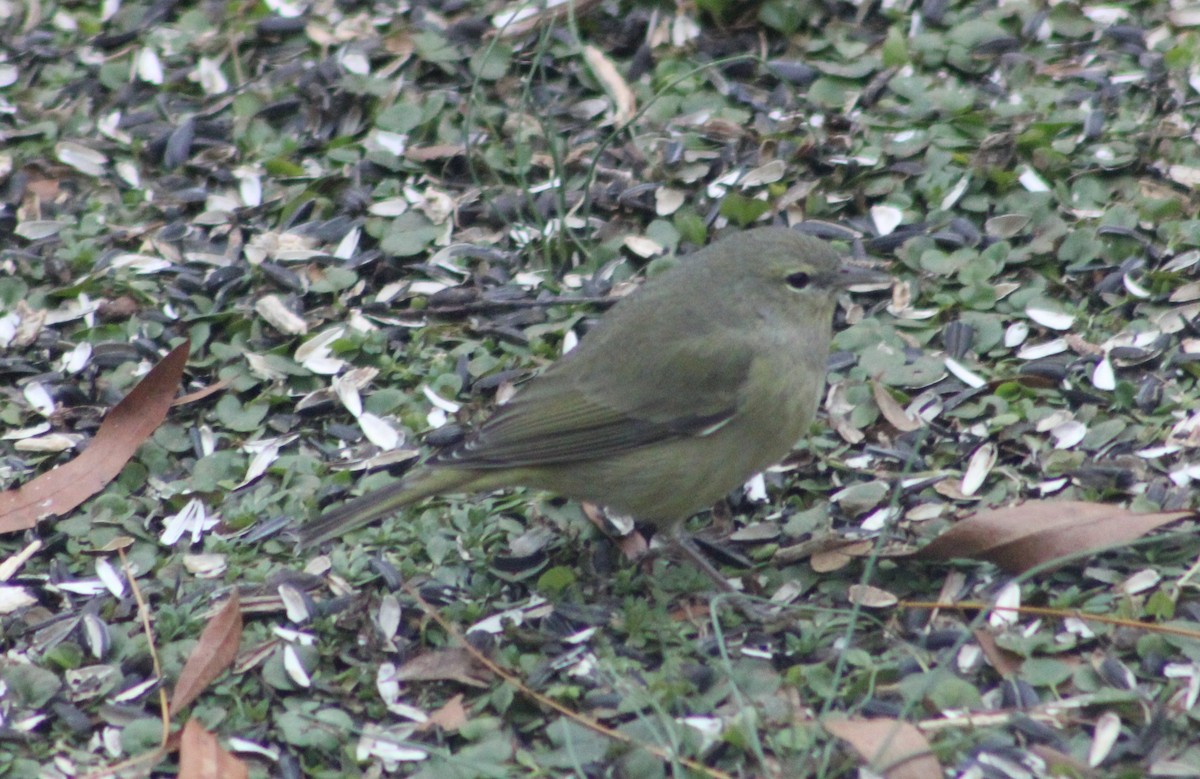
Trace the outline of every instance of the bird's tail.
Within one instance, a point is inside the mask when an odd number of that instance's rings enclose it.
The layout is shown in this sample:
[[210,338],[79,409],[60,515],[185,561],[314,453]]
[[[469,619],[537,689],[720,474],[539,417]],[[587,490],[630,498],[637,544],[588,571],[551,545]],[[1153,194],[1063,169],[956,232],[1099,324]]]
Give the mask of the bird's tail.
[[368,493],[329,510],[316,520],[300,528],[300,548],[308,548],[340,536],[389,515],[400,508],[436,494],[447,492],[470,491],[474,478],[472,473],[450,468],[433,468],[423,467],[414,471],[399,481]]

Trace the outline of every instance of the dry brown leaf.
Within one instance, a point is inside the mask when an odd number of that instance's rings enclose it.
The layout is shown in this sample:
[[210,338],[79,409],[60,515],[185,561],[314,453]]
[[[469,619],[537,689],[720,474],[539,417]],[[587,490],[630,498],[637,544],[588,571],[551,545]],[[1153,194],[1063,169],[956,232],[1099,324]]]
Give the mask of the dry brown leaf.
[[248,768],[245,763],[222,748],[213,734],[205,730],[195,719],[188,721],[183,730],[179,748],[179,768],[178,779],[243,779],[249,775]]
[[810,566],[815,573],[825,573],[840,570],[849,564],[853,558],[841,550],[830,550],[815,553],[811,555],[809,562]]
[[1018,654],[1000,647],[990,633],[981,629],[975,629],[973,634],[983,653],[995,670],[1004,677],[1012,677],[1020,672],[1024,658]]
[[835,736],[849,743],[869,764],[874,771],[890,779],[941,779],[943,772],[926,739],[914,725],[897,720],[881,719],[828,719],[823,722],[824,727]]
[[242,618],[237,590],[231,596],[209,621],[202,632],[198,643],[182,669],[171,699],[169,710],[173,716],[191,703],[222,673],[232,664],[238,652],[242,631]]
[[483,680],[487,675],[487,670],[475,660],[469,652],[460,648],[452,648],[420,654],[414,657],[397,670],[396,677],[398,681],[438,681],[449,680],[475,687],[484,688],[489,685]]
[[902,432],[910,432],[918,430],[923,426],[922,420],[907,413],[879,381],[872,379],[871,383],[873,395],[877,405],[884,417],[893,427]]
[[60,179],[53,177],[43,176],[31,169],[31,175],[25,187],[30,194],[43,203],[47,203],[57,200],[60,194]]
[[897,596],[886,590],[871,585],[855,584],[848,587],[848,597],[850,602],[867,608],[887,608],[895,605],[898,601]]
[[467,712],[463,704],[463,694],[458,694],[437,710],[430,714],[428,720],[423,724],[422,729],[437,727],[448,732],[456,732],[468,722]]
[[919,551],[916,556],[928,559],[966,558],[990,561],[1009,572],[1020,573],[1058,559],[1129,543],[1161,526],[1195,514],[1189,511],[1138,514],[1115,505],[1077,501],[1057,501],[1047,500],[982,511],[959,522]]
[[40,519],[69,512],[100,491],[117,476],[139,447],[163,421],[177,391],[191,344],[186,341],[174,349],[139,382],[107,415],[87,448],[73,460],[37,477],[22,487],[0,493],[0,533],[16,532],[34,527]]
[[965,495],[960,488],[960,482],[947,479],[943,479],[933,485],[934,491],[943,496],[954,500],[965,501],[977,501],[982,498],[978,495]]
[[848,417],[841,414],[830,413],[829,420],[834,429],[843,440],[853,445],[860,443],[865,439],[865,434],[851,423]]

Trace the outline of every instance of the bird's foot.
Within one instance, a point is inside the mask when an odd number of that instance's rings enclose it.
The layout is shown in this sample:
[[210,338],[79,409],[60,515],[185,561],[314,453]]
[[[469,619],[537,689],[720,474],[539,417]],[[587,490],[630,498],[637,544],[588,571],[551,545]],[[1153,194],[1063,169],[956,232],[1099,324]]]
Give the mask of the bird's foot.
[[683,554],[687,560],[697,566],[720,590],[715,600],[728,599],[744,616],[753,621],[769,621],[778,617],[781,611],[780,607],[743,592],[732,585],[727,577],[722,574],[699,548],[691,537],[681,531],[675,531],[669,536],[672,547]]

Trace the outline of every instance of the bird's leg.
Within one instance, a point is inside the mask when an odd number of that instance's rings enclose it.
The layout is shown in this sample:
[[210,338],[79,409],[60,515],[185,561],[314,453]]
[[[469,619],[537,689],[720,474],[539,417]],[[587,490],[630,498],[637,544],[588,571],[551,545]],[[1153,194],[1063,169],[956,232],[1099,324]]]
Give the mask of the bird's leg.
[[[721,594],[733,596],[734,605],[748,618],[755,621],[765,621],[778,615],[777,609],[770,606],[765,606],[734,587],[729,581],[700,549],[680,523],[660,531],[660,534],[670,550],[678,553],[698,567],[717,587]],[[634,529],[632,518],[597,510],[591,504],[584,504],[586,517],[618,544],[627,558],[636,561],[644,561],[656,555],[656,550],[648,547],[640,534]],[[614,529],[623,534],[615,537],[610,531]]]
[[747,618],[753,621],[766,621],[778,617],[780,611],[772,604],[766,604],[735,588],[699,548],[691,537],[680,524],[667,531],[668,542],[673,548],[680,551],[718,586],[721,593],[732,596],[733,605]]
[[[620,545],[622,551],[630,560],[639,561],[650,559],[656,555],[656,550],[647,546],[641,535],[635,530],[633,517],[615,514],[607,510],[593,513],[587,511],[588,504],[585,504],[585,513],[593,523]],[[715,583],[722,592],[734,594],[738,592],[695,544],[694,540],[677,524],[660,533],[672,551],[681,552]],[[612,530],[616,530],[619,535],[613,535]]]
[[717,568],[698,547],[693,539],[683,530],[680,525],[670,531],[669,542],[675,549],[681,552],[715,583],[722,592],[733,594],[741,594]]

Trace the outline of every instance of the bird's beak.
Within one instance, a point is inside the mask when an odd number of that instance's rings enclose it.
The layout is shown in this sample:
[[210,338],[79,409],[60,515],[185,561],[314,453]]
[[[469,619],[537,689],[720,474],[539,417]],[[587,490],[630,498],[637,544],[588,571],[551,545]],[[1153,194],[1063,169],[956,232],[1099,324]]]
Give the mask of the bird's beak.
[[891,286],[895,281],[892,276],[884,272],[854,265],[842,264],[838,269],[833,282],[836,287],[845,288],[868,286],[872,288],[880,288]]

